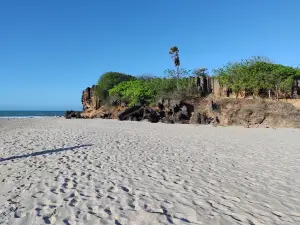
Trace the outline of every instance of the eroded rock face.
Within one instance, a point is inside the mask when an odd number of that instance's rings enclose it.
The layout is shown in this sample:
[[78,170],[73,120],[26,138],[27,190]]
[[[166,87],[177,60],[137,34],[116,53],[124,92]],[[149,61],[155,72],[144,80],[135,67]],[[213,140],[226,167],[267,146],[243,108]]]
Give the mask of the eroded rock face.
[[120,113],[119,112],[118,118],[119,120],[148,121],[154,123],[160,122],[165,123],[188,123],[194,110],[194,106],[190,104],[186,103],[182,101],[168,100],[162,100],[157,103],[157,107],[153,108],[145,106],[135,106],[128,108]]
[[101,106],[99,100],[96,96],[96,86],[92,86],[84,90],[82,94],[82,103],[84,112],[80,113],[71,111],[66,112],[65,118],[94,118],[113,119],[139,121],[148,121],[154,123],[160,122],[163,123],[178,123],[225,125],[241,125],[247,127],[300,127],[300,110],[288,103],[278,102],[268,102],[252,99],[215,98],[213,97],[182,100],[162,99],[156,103],[156,107],[144,106],[134,106],[129,108],[125,105],[120,104],[108,106]]
[[83,107],[83,110],[92,109],[96,110],[100,108],[100,101],[96,95],[96,86],[94,85],[91,87],[89,87],[85,89],[82,93],[82,97],[81,99]]

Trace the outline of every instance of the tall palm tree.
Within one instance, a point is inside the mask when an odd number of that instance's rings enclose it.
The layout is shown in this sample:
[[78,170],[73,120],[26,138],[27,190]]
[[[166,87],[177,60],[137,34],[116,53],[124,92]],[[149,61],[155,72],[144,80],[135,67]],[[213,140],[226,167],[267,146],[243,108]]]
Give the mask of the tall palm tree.
[[177,89],[179,89],[179,84],[178,82],[180,73],[179,75],[180,60],[179,55],[179,50],[177,46],[174,46],[170,48],[169,53],[173,59],[174,60],[174,64],[177,70],[176,73],[177,85]]

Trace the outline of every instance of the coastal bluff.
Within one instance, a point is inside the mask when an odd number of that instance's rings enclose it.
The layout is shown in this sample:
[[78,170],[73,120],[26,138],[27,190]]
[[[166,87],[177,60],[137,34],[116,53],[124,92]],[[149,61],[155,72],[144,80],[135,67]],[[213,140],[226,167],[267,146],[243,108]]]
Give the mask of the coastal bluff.
[[212,88],[208,96],[189,99],[173,100],[175,99],[167,99],[159,100],[155,106],[151,106],[129,107],[124,104],[111,106],[101,105],[101,101],[96,97],[96,86],[89,87],[82,91],[82,100],[83,111],[80,118],[91,118],[113,119],[137,121],[146,121],[154,123],[159,122],[163,123],[200,124],[209,124],[225,126],[229,126],[234,125],[248,127],[289,127],[300,128],[300,110],[287,101],[278,101],[255,99],[236,98],[226,97],[226,90],[215,82],[214,89]]

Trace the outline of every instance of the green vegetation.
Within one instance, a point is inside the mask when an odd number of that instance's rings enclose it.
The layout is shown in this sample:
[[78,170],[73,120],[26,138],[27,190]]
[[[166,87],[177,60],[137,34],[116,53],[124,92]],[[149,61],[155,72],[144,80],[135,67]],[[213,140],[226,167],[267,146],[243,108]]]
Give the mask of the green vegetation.
[[[174,61],[175,69],[169,69],[164,72],[168,75],[163,78],[158,78],[152,75],[146,74],[138,77],[116,72],[112,72],[104,73],[100,78],[96,86],[96,93],[102,103],[118,103],[123,102],[132,105],[140,103],[152,104],[158,99],[167,98],[184,98],[199,95],[199,91],[196,86],[195,80],[190,80],[188,77],[192,74],[195,76],[209,77],[207,68],[200,68],[193,71],[180,68],[179,51],[178,47],[172,47],[169,52]],[[230,63],[214,71],[221,84],[226,87],[237,96],[242,93],[246,96],[276,97],[289,97],[296,78],[300,78],[300,69],[273,63],[269,59],[262,57],[254,57],[240,62]]]
[[104,101],[108,99],[109,95],[109,90],[119,84],[126,81],[135,80],[136,78],[130,75],[125,74],[117,72],[106,72],[108,73],[104,73],[100,78],[96,86],[96,91],[97,95],[101,101]]
[[137,103],[143,102],[148,104],[155,103],[156,100],[160,98],[167,97],[174,94],[179,93],[177,89],[177,81],[178,83],[179,91],[186,90],[188,89],[189,81],[188,79],[180,79],[178,82],[177,79],[163,78],[155,78],[151,79],[141,79],[123,82],[113,88],[109,90],[109,96],[115,101],[119,101],[128,103],[130,105],[139,104]]
[[255,97],[260,95],[261,96],[267,95],[271,98],[271,93],[275,93],[277,100],[281,94],[286,97],[290,95],[295,79],[300,77],[300,69],[273,63],[269,60],[265,58],[261,57],[253,57],[253,58],[239,62],[233,63],[229,63],[223,67],[214,71],[218,76],[221,84],[227,86],[237,97],[241,92],[245,92],[246,95],[251,95]]

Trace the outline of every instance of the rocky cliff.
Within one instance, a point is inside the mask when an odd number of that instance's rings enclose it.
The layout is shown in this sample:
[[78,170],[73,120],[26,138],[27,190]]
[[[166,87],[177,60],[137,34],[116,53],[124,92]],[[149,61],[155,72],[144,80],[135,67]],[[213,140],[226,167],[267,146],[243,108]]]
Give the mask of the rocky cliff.
[[82,97],[81,100],[84,112],[86,110],[96,110],[100,108],[100,100],[97,98],[96,93],[96,86],[94,85],[91,87],[89,87],[85,89],[82,93]]
[[[212,94],[217,97],[220,97],[226,95],[227,88],[220,85],[218,79],[216,79],[212,77],[190,77],[190,79],[193,79],[196,84],[197,87],[199,92],[199,95],[204,96],[208,96],[206,95]],[[83,111],[86,111],[97,110],[101,107],[100,100],[97,98],[96,93],[96,85],[91,86],[93,87],[87,87],[84,91],[83,89],[82,95],[81,102],[82,100]]]
[[[101,105],[99,100],[96,95],[96,86],[86,88],[82,93],[82,99],[83,111],[79,116],[83,118],[98,118],[141,121],[139,120],[147,120],[151,122],[176,123],[186,123],[203,124],[212,123],[222,125],[242,125],[246,127],[300,127],[300,110],[294,107],[297,105],[293,101],[293,105],[286,102],[278,102],[270,100],[249,99],[241,98],[237,99],[228,97],[228,89],[220,85],[217,79],[211,79],[208,81],[198,79],[199,92],[209,96],[192,99],[174,100],[166,99],[162,102],[158,102],[156,107],[148,107],[128,108],[126,105],[110,106]],[[78,113],[71,112],[74,117],[78,118]]]
[[[232,94],[230,90],[225,86],[220,84],[218,78],[214,77],[203,77],[199,76],[197,77],[190,77],[191,81],[195,83],[199,92],[199,96],[204,96],[211,95],[217,98],[229,97]],[[82,99],[83,111],[90,110],[98,110],[101,106],[100,101],[96,96],[96,86],[94,85],[91,87],[89,87],[85,89],[82,93]],[[300,96],[300,79],[295,81],[295,85],[292,89],[291,91],[294,98],[296,98]],[[245,92],[241,92],[238,97],[240,97],[244,98],[246,93]]]
[[[198,77],[191,77],[191,79],[193,79],[197,86],[199,91],[199,94],[207,95],[212,93],[216,96],[220,96],[224,95],[226,89],[219,84],[218,80],[214,78]],[[83,89],[81,100],[83,108],[83,111],[89,110],[97,110],[101,107],[100,100],[97,98],[96,93],[96,85],[91,86],[93,87],[87,87],[84,91]]]

